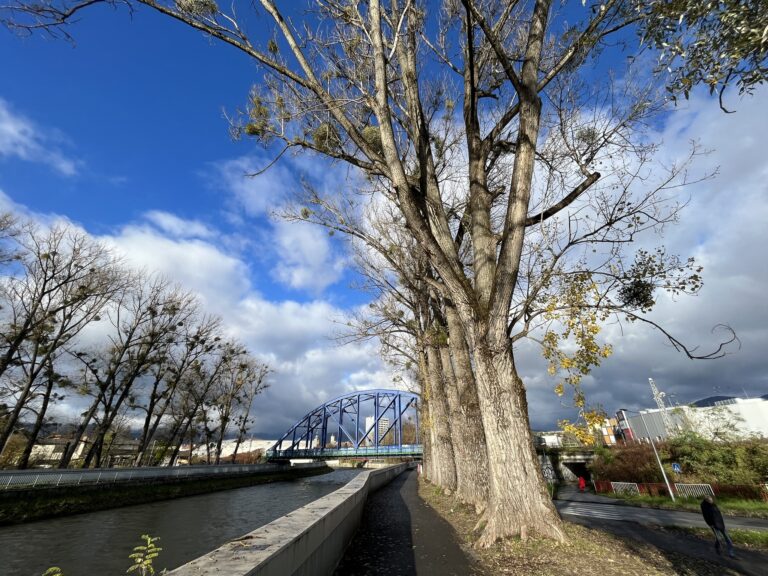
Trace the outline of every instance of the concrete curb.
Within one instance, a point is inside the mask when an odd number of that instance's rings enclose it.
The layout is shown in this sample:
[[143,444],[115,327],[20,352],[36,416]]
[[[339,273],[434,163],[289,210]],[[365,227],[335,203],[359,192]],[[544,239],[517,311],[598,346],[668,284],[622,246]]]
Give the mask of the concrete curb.
[[364,471],[340,489],[241,537],[224,545],[209,553],[170,572],[167,576],[305,576],[319,576],[331,574],[342,557],[360,522],[364,505],[368,495],[389,482],[410,466],[405,463],[378,470]]

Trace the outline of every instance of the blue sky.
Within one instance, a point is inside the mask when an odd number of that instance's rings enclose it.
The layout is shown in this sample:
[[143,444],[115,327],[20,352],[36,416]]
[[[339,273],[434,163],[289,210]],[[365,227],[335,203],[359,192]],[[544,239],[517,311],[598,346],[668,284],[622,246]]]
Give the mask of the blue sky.
[[[230,330],[276,368],[272,387],[262,399],[255,428],[266,435],[278,434],[319,402],[354,388],[389,387],[393,376],[379,359],[375,343],[338,347],[330,339],[345,311],[368,301],[368,296],[349,288],[355,276],[341,241],[309,226],[276,221],[268,215],[304,176],[331,190],[343,186],[346,174],[315,157],[287,158],[261,178],[245,179],[243,173],[261,168],[271,157],[250,141],[232,142],[222,110],[234,111],[244,101],[259,73],[243,55],[142,8],[130,15],[126,9],[98,8],[84,12],[80,22],[71,28],[76,44],[40,37],[20,38],[0,30],[3,72],[0,78],[0,189],[3,206],[40,219],[65,217],[121,251],[135,264],[162,271],[200,293],[208,308],[224,317]],[[768,307],[755,287],[767,285],[768,273],[762,247],[768,242],[762,217],[767,217],[766,192],[768,125],[764,112],[766,90],[739,104],[737,115],[722,115],[714,101],[700,93],[660,124],[658,134],[671,157],[693,137],[715,151],[702,161],[701,169],[721,166],[721,177],[691,190],[691,203],[680,224],[665,240],[669,248],[697,255],[705,264],[705,288],[700,297],[676,303],[661,298],[657,314],[695,342],[710,342],[709,328],[718,322],[732,323],[742,338],[742,352],[717,363],[693,363],[672,352],[659,336],[635,327],[629,334],[608,331],[617,353],[585,382],[586,390],[608,409],[648,406],[647,376],[655,377],[659,386],[687,402],[711,394],[715,387],[733,393],[744,387],[749,394],[765,394],[768,377],[763,354],[768,348]],[[538,353],[523,348],[521,368],[529,386],[533,426],[546,429],[569,411],[558,404]]]

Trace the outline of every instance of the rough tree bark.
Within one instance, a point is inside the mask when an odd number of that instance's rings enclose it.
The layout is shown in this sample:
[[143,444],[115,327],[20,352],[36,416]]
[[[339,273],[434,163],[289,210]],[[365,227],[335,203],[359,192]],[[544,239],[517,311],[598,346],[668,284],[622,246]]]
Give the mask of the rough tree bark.
[[450,418],[439,352],[436,346],[428,344],[426,348],[427,366],[429,385],[430,417],[430,427],[434,432],[434,442],[433,451],[437,453],[437,476],[436,483],[446,490],[457,491],[457,469],[451,429],[454,424]]

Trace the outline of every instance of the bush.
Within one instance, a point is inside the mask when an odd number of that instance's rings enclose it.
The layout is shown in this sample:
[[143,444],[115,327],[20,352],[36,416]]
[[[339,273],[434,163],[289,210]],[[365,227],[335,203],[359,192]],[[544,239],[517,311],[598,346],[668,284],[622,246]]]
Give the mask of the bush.
[[596,479],[624,482],[637,482],[650,483],[663,482],[663,478],[650,446],[643,444],[634,444],[610,449],[603,448],[596,450],[595,458],[590,466],[590,470]]
[[689,432],[672,438],[663,447],[665,460],[680,463],[683,471],[679,479],[690,482],[726,484],[753,485],[763,483],[768,475],[768,442],[763,439],[752,439],[726,443],[709,440],[695,433]]
[[[671,482],[702,483],[726,485],[760,485],[768,480],[768,441],[756,438],[731,442],[715,442],[691,431],[677,436],[658,446],[660,455]],[[595,478],[603,480],[633,482],[663,482],[662,476],[650,445],[644,444],[633,444],[611,448],[597,449],[591,470]],[[682,474],[672,474],[671,462],[679,463],[682,468]]]

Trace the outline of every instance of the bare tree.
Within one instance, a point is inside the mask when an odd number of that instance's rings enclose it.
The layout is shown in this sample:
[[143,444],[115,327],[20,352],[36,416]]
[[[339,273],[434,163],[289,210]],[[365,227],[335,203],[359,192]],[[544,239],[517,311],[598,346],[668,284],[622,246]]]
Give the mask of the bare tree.
[[172,286],[163,278],[137,275],[134,283],[123,292],[119,300],[107,313],[114,330],[109,336],[109,343],[102,348],[91,351],[72,351],[71,356],[84,366],[90,379],[86,393],[92,396],[91,404],[85,412],[74,440],[60,462],[60,467],[66,467],[89,424],[94,420],[97,424],[93,441],[82,465],[87,466],[93,461],[98,466],[101,461],[105,436],[113,421],[118,415],[124,403],[134,404],[134,386],[140,379],[148,375],[152,366],[163,362],[168,351],[177,338],[177,332],[195,311],[194,297]]
[[[138,447],[135,465],[140,466],[145,460],[146,451],[149,446],[174,399],[180,383],[188,374],[194,364],[199,361],[207,354],[213,351],[221,337],[219,335],[221,322],[217,317],[205,316],[185,322],[179,331],[177,340],[169,349],[166,355],[150,368],[151,382],[141,399],[132,406],[136,411],[145,412],[144,421]],[[150,455],[149,462],[154,463],[154,455]],[[193,314],[197,314],[197,310],[187,310]]]
[[269,387],[266,379],[274,371],[266,364],[253,359],[250,373],[242,394],[240,402],[236,408],[233,422],[236,427],[238,432],[235,445],[232,456],[233,464],[236,460],[239,449],[245,438],[250,425],[253,421],[251,414],[255,397]]
[[38,410],[38,419],[43,418],[53,387],[53,378],[40,378],[46,367],[50,370],[54,359],[89,323],[99,319],[99,314],[125,284],[126,278],[116,261],[108,250],[82,233],[66,226],[55,226],[46,233],[31,225],[26,225],[19,238],[22,253],[19,260],[20,269],[3,283],[0,296],[4,302],[3,310],[4,316],[0,338],[2,353],[0,360],[0,374],[6,394],[12,398],[14,405],[0,433],[0,448],[5,446],[23,411],[35,394],[39,386],[43,386],[42,401]]
[[[243,434],[243,428],[246,427],[251,407],[254,399],[265,387],[264,379],[269,372],[269,367],[246,355],[230,359],[229,364],[222,373],[218,383],[212,404],[218,426],[217,430],[214,463],[219,464],[221,460],[222,446],[231,424],[239,424],[239,433]],[[242,440],[237,441],[238,446]]]
[[172,409],[173,409],[174,424],[171,436],[172,451],[170,457],[169,466],[173,465],[179,454],[181,444],[189,433],[194,438],[195,428],[198,423],[203,425],[207,439],[206,443],[209,449],[211,435],[208,412],[214,400],[216,387],[227,370],[231,363],[243,358],[247,355],[247,351],[238,344],[231,341],[220,341],[215,348],[200,360],[193,363],[191,369],[183,380]]

